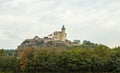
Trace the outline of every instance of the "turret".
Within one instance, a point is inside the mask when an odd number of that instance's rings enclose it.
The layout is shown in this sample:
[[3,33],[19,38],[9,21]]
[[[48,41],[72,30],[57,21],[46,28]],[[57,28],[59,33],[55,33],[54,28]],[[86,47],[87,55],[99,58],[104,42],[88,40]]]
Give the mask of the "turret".
[[62,30],[61,39],[61,41],[65,41],[66,40],[66,36],[65,29],[64,24],[61,30]]
[[61,30],[65,32],[65,29],[64,24]]

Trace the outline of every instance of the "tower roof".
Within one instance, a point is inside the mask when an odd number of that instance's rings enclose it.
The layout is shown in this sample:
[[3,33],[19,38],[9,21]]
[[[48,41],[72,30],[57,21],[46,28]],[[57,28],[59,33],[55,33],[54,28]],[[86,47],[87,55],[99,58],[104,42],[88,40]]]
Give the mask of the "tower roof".
[[62,30],[65,30],[65,28],[63,24]]

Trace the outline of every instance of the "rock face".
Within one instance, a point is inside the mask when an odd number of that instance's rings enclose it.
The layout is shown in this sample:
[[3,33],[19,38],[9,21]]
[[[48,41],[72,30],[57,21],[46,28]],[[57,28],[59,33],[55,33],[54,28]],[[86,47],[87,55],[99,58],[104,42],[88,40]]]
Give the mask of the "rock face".
[[47,35],[49,36],[42,38],[38,38],[40,37],[36,36],[32,39],[27,39],[23,42],[22,42],[20,46],[18,46],[18,49],[24,49],[29,47],[36,48],[50,47],[55,47],[68,46],[80,45],[80,41],[78,40],[74,40],[76,41],[72,42],[66,39],[67,34],[65,32],[65,27],[63,26],[61,30],[61,31],[54,32],[53,34]]

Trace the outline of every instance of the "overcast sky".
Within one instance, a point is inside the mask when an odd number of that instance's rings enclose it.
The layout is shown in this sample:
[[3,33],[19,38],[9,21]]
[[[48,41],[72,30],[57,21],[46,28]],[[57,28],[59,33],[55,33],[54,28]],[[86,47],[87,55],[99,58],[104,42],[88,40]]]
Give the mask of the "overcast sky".
[[26,39],[30,39],[37,35],[41,37],[47,36],[49,34],[55,31],[59,31],[61,29],[62,25],[65,25],[67,34],[67,38],[71,40],[77,39],[82,41],[85,40],[89,40],[95,43],[99,43],[104,44],[110,47],[120,46],[120,0],[0,0],[0,48],[11,49],[15,49],[19,45]]

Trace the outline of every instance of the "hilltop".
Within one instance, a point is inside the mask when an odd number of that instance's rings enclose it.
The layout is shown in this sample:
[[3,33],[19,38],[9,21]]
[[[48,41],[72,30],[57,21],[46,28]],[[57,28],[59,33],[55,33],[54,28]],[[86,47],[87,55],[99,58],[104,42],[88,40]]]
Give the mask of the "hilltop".
[[26,39],[26,40],[22,42],[20,46],[18,46],[18,49],[24,49],[30,47],[36,48],[49,47],[57,47],[72,46],[77,46],[75,45],[80,46],[80,41],[78,40],[74,40],[73,42],[67,39],[67,33],[64,31],[66,30],[63,24],[63,28],[62,26],[61,31],[56,31],[53,33],[48,35],[48,36],[41,38],[38,36],[36,36],[32,39]]

